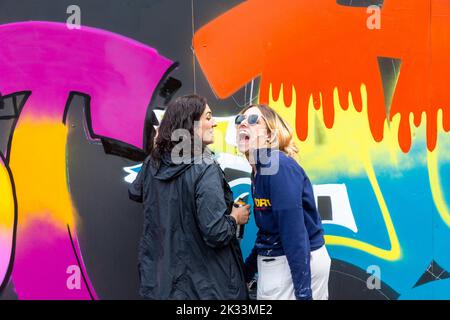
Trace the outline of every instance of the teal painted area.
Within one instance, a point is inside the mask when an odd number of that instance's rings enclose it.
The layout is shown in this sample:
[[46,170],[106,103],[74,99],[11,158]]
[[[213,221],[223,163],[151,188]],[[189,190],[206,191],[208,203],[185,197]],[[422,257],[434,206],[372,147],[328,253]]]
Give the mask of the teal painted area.
[[[406,170],[377,172],[377,179],[385,201],[388,208],[400,243],[402,254],[399,260],[393,261],[388,261],[357,249],[335,245],[327,247],[332,258],[339,259],[365,270],[372,265],[379,266],[381,271],[381,280],[399,293],[401,298],[408,299],[448,299],[450,294],[450,281],[446,280],[433,281],[423,285],[413,288],[433,260],[437,262],[444,270],[450,270],[450,229],[441,218],[434,204],[429,182],[427,165],[424,163]],[[330,235],[336,235],[356,239],[384,249],[391,249],[386,227],[376,198],[371,185],[367,177],[351,177],[339,176],[333,181],[328,181],[320,183],[342,183],[346,185],[353,213],[358,229],[357,234],[341,226],[324,224],[325,234]],[[256,234],[256,227],[252,218],[246,230],[245,238],[242,242],[243,255],[247,256],[253,246]],[[443,190],[450,190],[450,163],[443,163],[439,168]],[[446,202],[450,204],[450,196],[448,191],[445,195]],[[240,186],[245,189],[249,186]]]

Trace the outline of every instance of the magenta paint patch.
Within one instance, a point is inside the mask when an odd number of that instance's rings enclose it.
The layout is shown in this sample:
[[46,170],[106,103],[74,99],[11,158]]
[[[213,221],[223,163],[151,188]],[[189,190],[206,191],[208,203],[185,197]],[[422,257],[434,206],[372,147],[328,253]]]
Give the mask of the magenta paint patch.
[[2,284],[5,278],[9,266],[11,254],[12,246],[12,228],[8,230],[4,228],[0,227],[0,284]]
[[62,120],[65,105],[71,91],[81,92],[90,96],[92,128],[95,134],[124,142],[139,148],[143,147],[143,129],[148,105],[157,86],[172,65],[172,61],[158,54],[156,50],[138,42],[113,33],[83,26],[80,30],[69,30],[65,24],[48,22],[26,22],[0,25],[0,42],[2,46],[0,50],[0,91],[5,94],[21,91],[32,91],[31,95],[22,112],[25,115],[36,117],[56,117]]
[[[8,210],[2,207],[0,210],[0,288],[4,285],[4,281],[10,279],[5,279],[9,270],[11,261],[11,257],[13,249],[14,227],[14,216],[15,210]],[[10,182],[1,181],[0,186],[0,201],[5,201],[4,204],[8,201],[7,197],[10,197],[8,188],[10,188]],[[2,159],[0,157],[0,169],[3,170],[5,165]],[[4,179],[10,180],[11,178],[8,171],[8,176],[2,177],[2,181]],[[8,200],[12,202],[14,200],[10,199]],[[6,190],[2,190],[3,187]]]
[[97,298],[84,269],[77,238],[71,238],[67,229],[64,225],[56,225],[52,222],[41,219],[29,222],[25,228],[19,226],[21,236],[17,240],[16,253],[12,278],[19,299],[28,299],[39,300],[43,299],[58,300],[88,300]]
[[[32,92],[20,115],[19,122],[26,118],[63,120],[66,104],[72,91],[90,96],[90,117],[93,133],[98,136],[111,138],[143,149],[143,135],[148,106],[157,87],[174,64],[172,61],[158,54],[156,50],[138,42],[113,33],[83,26],[80,30],[69,30],[65,24],[48,22],[25,22],[0,25],[0,91],[4,94],[25,91]],[[19,299],[97,299],[83,264],[75,229],[70,232],[64,224],[56,225],[49,215],[48,220],[38,220],[28,221],[25,228],[19,219],[14,267],[12,277]],[[0,281],[6,273],[11,249],[10,233],[0,231]],[[76,287],[77,280],[71,281],[77,272],[81,273],[80,288]],[[32,213],[27,213],[28,220]]]

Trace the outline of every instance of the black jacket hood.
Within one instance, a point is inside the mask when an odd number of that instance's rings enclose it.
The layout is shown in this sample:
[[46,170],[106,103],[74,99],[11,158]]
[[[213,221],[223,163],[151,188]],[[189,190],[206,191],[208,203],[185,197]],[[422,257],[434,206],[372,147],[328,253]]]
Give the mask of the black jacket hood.
[[178,164],[173,162],[170,155],[163,157],[159,165],[153,162],[150,168],[151,172],[156,179],[165,181],[174,179],[179,176],[183,173],[193,165],[193,163],[184,163]]
[[158,165],[153,160],[150,170],[154,177],[159,180],[166,181],[176,178],[182,174],[192,166],[196,163],[204,161],[212,161],[212,157],[214,156],[214,153],[208,149],[205,149],[203,154],[195,157],[191,157],[187,159],[182,159],[182,163],[179,157],[175,163],[170,154],[165,154]]

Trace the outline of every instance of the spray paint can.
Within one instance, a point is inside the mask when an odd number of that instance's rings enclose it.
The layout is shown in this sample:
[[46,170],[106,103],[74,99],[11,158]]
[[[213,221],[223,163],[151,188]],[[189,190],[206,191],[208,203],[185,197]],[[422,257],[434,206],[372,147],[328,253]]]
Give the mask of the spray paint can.
[[[237,225],[236,233],[236,237],[239,239],[243,239],[245,225]],[[239,197],[234,203],[233,206],[237,208],[241,207],[246,205],[246,202],[245,202],[243,197]]]

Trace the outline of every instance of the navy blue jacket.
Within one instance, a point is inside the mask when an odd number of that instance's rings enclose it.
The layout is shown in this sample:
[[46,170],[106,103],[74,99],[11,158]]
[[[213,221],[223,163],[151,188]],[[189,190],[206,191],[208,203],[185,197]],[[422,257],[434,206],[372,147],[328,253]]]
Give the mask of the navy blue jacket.
[[296,299],[312,299],[310,263],[310,252],[320,248],[324,245],[323,230],[321,220],[316,207],[311,183],[304,170],[294,159],[279,151],[268,149],[260,149],[255,153],[256,165],[256,174],[252,176],[252,192],[254,203],[253,209],[256,223],[259,228],[255,245],[250,255],[246,260],[246,281],[251,280],[257,271],[257,255],[266,256],[279,256],[286,255],[291,271],[295,292]]

